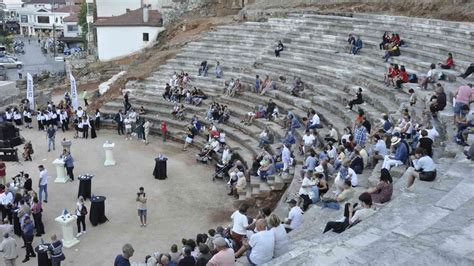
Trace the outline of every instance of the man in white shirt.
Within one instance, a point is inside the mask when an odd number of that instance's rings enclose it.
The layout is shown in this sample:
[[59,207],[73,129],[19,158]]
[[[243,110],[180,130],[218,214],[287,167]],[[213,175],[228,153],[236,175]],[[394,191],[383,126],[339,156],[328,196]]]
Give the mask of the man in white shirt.
[[233,219],[233,224],[231,232],[232,239],[234,239],[236,245],[235,250],[239,250],[242,245],[242,241],[244,236],[246,236],[248,227],[249,227],[248,220],[246,213],[249,207],[248,204],[244,203],[240,205],[239,210],[235,211],[231,216],[232,221]]
[[299,195],[300,197],[303,201],[303,211],[306,211],[310,204],[312,204],[312,201],[310,197],[311,190],[316,184],[311,178],[313,174],[312,170],[308,171],[307,171],[303,179],[301,186],[299,190]]
[[257,233],[253,234],[250,238],[248,244],[251,248],[247,254],[247,257],[251,265],[261,265],[270,261],[273,259],[275,239],[274,232],[266,230],[266,223],[265,219],[259,219],[256,223],[256,229]]
[[316,138],[313,134],[311,134],[310,130],[306,130],[305,133],[306,134],[302,136],[301,149],[301,153],[302,155],[307,153],[313,146],[315,144]]
[[376,142],[372,149],[371,158],[371,165],[373,168],[377,164],[379,160],[383,160],[386,155],[388,155],[388,149],[386,148],[386,144],[384,140],[377,134],[374,136]]
[[315,111],[316,110],[311,110],[311,113],[312,117],[310,123],[307,128],[308,129],[314,129],[319,127],[320,125],[320,117],[318,115]]
[[3,240],[0,244],[0,253],[2,253],[2,256],[4,261],[4,265],[7,266],[12,266],[16,265],[15,263],[18,256],[16,240],[15,239],[11,237],[9,232],[5,232],[4,234],[3,232]]
[[289,169],[291,162],[291,152],[287,146],[287,144],[283,144],[282,156],[281,156],[283,164],[283,170],[281,171],[285,172]]
[[43,165],[40,165],[38,168],[40,172],[39,177],[39,201],[41,201],[43,197],[43,191],[45,194],[44,203],[47,203],[48,195],[47,187],[48,183],[48,173],[46,169],[45,169]]
[[290,207],[290,213],[289,211],[288,217],[285,221],[285,229],[288,233],[289,232],[300,227],[303,221],[303,212],[299,206],[297,206],[297,204],[296,200],[292,199],[288,202],[288,203]]

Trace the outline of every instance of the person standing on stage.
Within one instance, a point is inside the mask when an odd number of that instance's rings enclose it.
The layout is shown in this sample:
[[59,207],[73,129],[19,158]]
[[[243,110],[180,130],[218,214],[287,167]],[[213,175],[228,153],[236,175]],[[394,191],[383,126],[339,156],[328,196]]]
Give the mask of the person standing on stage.
[[140,219],[141,227],[146,227],[147,223],[147,208],[146,204],[147,200],[145,192],[143,187],[140,187],[136,199],[137,203],[138,215]]

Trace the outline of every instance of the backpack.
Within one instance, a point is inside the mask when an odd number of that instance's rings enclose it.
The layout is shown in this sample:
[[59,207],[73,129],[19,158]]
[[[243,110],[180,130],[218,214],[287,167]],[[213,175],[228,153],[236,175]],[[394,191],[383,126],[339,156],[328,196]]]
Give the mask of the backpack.
[[80,212],[81,216],[85,216],[89,213],[88,212],[87,208],[84,204]]
[[418,79],[416,74],[409,74],[409,83],[418,83]]

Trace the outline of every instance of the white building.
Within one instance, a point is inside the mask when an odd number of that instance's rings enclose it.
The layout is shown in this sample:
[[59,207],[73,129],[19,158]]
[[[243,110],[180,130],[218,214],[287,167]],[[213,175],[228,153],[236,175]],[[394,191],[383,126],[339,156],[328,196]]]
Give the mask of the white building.
[[140,8],[145,5],[147,5],[153,10],[161,10],[164,6],[168,6],[172,4],[174,0],[95,0],[97,11],[97,18],[102,18],[121,15],[125,13],[127,9],[130,10],[134,10]]
[[24,35],[43,36],[50,36],[54,28],[58,34],[64,31],[64,18],[77,13],[81,10],[79,6],[65,6],[57,8],[53,11],[51,11],[51,4],[28,4],[28,6],[22,8],[17,11],[19,16],[20,30],[20,34]]
[[[99,19],[94,23],[97,33],[97,47],[99,60],[105,61],[114,59],[129,55],[153,44],[160,32],[164,30],[161,14],[156,10],[152,10],[146,7],[128,11],[121,15],[108,18]],[[100,13],[100,8],[97,6],[97,12]]]
[[5,5],[4,13],[5,11],[5,18],[8,20],[13,20],[17,19],[17,10],[21,8],[22,8],[23,3],[22,0],[3,0],[3,4]]

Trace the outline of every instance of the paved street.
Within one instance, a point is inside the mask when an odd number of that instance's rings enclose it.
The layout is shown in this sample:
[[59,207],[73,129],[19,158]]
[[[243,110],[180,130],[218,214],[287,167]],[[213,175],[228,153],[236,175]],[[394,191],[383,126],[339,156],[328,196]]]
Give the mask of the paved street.
[[[53,73],[61,71],[64,71],[64,62],[55,62],[54,58],[52,54],[48,54],[44,55],[42,53],[36,37],[32,37],[30,45],[28,42],[28,38],[20,37],[22,38],[15,38],[15,40],[22,40],[25,44],[24,49],[26,54],[20,54],[16,55],[19,61],[23,61],[23,68],[20,70],[23,74],[23,78],[26,78],[26,73],[35,74],[41,73],[43,71],[49,71]],[[18,69],[9,69],[7,72],[9,80],[18,80]]]

